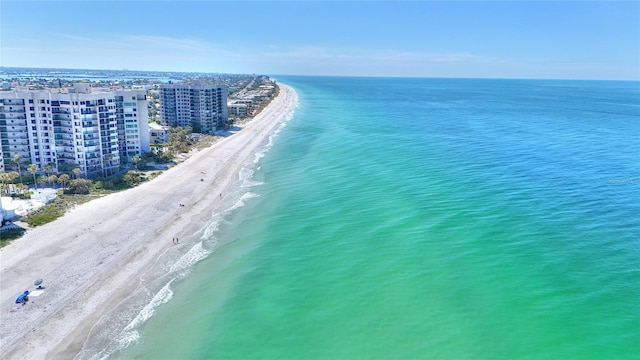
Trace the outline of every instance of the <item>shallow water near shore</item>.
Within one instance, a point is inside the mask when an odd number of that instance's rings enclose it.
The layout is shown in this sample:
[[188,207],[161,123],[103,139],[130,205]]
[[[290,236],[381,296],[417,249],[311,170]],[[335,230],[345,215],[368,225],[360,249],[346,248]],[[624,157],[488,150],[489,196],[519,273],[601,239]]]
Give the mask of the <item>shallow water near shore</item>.
[[263,158],[247,166],[233,196],[229,195],[224,212],[214,216],[193,249],[166,263],[181,275],[158,281],[158,288],[145,301],[153,306],[131,325],[130,337],[108,351],[113,359],[368,359],[372,358],[503,359],[575,358],[586,359],[632,359],[640,357],[640,216],[640,168],[640,82],[579,81],[283,77],[278,79],[297,89],[301,105]]

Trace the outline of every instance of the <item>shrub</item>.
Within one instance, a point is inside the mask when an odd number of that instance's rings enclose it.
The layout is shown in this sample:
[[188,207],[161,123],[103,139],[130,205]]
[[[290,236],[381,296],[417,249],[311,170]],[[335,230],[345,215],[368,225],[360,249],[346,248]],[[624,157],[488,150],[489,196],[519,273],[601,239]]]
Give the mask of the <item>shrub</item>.
[[16,239],[20,237],[25,233],[25,229],[21,228],[14,228],[12,229],[2,230],[0,237],[0,247],[2,247],[9,244],[10,240],[12,240]]
[[90,190],[92,187],[92,181],[87,179],[79,178],[81,179],[76,179],[71,181],[69,185],[69,187],[67,193],[72,194],[89,194]]

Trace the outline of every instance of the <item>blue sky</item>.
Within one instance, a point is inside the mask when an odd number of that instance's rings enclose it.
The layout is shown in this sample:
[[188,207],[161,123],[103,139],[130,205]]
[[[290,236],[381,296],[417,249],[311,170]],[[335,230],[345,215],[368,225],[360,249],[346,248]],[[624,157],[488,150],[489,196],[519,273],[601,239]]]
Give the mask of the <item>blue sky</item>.
[[243,73],[318,75],[452,77],[598,79],[623,79],[640,80],[640,2],[636,1],[531,1],[451,1],[410,1],[406,2],[360,1],[288,1],[234,1],[20,1],[2,0],[0,4],[0,65],[8,66]]

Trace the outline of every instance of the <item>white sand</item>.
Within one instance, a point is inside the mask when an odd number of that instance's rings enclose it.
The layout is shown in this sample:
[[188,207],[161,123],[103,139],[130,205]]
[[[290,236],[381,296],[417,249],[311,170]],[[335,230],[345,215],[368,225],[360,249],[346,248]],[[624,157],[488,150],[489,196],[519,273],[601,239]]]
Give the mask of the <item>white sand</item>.
[[[227,189],[238,177],[238,172],[246,161],[274,130],[284,115],[292,111],[297,101],[296,91],[285,85],[280,85],[280,95],[253,120],[240,131],[199,152],[155,179],[132,189],[100,198],[79,206],[58,220],[28,231],[26,235],[0,250],[0,359],[72,359],[80,350],[90,329],[99,318],[138,287],[140,277],[167,248],[174,246],[171,239],[176,236],[183,239],[203,226]],[[37,278],[44,278],[45,292],[22,307],[14,304],[15,298],[25,290],[35,291],[33,283]]]

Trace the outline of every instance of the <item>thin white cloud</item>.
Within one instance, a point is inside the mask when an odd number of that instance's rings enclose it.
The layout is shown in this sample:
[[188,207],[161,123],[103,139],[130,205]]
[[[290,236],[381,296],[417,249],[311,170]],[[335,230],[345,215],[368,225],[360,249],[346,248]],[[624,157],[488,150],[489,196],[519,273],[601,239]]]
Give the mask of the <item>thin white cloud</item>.
[[356,75],[379,74],[404,76],[413,71],[419,75],[430,74],[437,69],[445,75],[455,68],[473,67],[499,63],[499,59],[490,56],[461,52],[429,53],[400,49],[390,49],[374,50],[355,47],[350,48],[311,46],[285,47],[270,43],[257,48],[240,42],[214,43],[200,39],[142,34],[112,35],[101,37],[92,37],[58,33],[52,33],[47,43],[38,42],[35,38],[16,46],[4,46],[4,63],[9,66],[65,67],[116,69],[123,68],[143,70],[190,71],[214,72],[287,74],[285,73]]
[[497,62],[502,61],[498,58],[479,54],[463,53],[435,53],[415,52],[395,49],[391,49],[374,51],[357,48],[343,49],[345,48],[331,48],[307,46],[291,48],[280,48],[270,45],[262,51],[256,50],[251,57],[257,60],[264,59],[274,60],[279,59],[283,61],[292,62],[308,61],[313,62],[323,61],[334,62],[360,62],[364,61],[393,62],[422,62],[445,63],[476,62]]
[[163,36],[143,35],[125,35],[118,38],[118,41],[129,46],[150,48],[150,47],[168,50],[195,51],[201,51],[211,48],[208,43],[194,39],[186,38],[175,38]]

